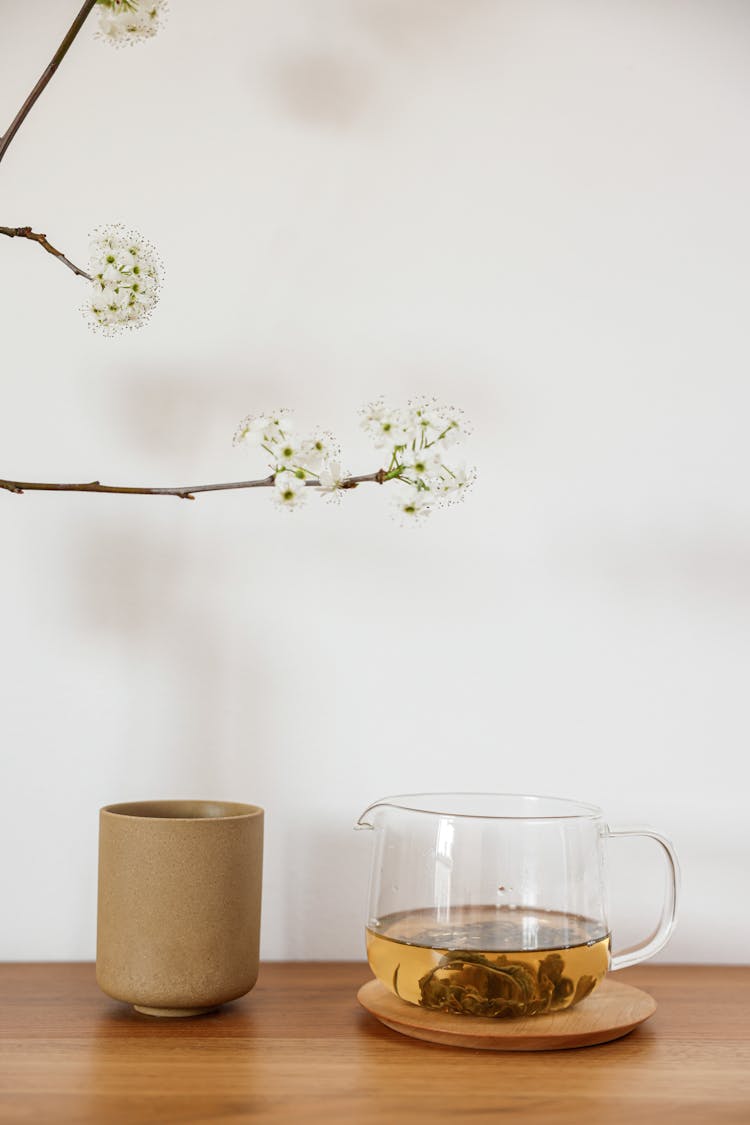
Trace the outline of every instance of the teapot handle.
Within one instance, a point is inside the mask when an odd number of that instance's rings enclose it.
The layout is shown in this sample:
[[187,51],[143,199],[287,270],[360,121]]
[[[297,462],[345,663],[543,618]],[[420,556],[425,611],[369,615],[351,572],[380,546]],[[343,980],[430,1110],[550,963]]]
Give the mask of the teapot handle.
[[613,971],[639,963],[653,956],[663,948],[669,939],[675,924],[680,882],[680,870],[676,854],[670,841],[662,835],[648,828],[642,827],[607,829],[607,837],[644,837],[654,840],[659,846],[666,864],[667,874],[667,886],[660,919],[654,932],[640,943],[612,956],[610,970]]

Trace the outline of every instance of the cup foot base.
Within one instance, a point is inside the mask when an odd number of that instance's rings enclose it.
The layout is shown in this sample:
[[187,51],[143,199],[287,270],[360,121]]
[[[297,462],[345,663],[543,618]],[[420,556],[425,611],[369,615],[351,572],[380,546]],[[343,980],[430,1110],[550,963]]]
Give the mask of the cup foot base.
[[194,1017],[215,1011],[220,1005],[214,1005],[206,1007],[186,1008],[171,1008],[151,1007],[139,1005],[133,1005],[135,1011],[150,1016],[164,1018]]

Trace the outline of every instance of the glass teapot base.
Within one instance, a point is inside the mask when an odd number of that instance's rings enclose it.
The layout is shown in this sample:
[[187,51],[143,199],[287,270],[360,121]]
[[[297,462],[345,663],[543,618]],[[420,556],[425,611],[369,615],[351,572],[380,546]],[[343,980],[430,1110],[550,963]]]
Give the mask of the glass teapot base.
[[568,1049],[605,1043],[624,1036],[650,1017],[656,1009],[656,1001],[644,991],[608,978],[584,1002],[564,1012],[501,1020],[437,1012],[399,1000],[379,980],[370,981],[359,989],[357,1000],[372,1015],[392,1030],[411,1038],[472,1049],[504,1051],[526,1051]]

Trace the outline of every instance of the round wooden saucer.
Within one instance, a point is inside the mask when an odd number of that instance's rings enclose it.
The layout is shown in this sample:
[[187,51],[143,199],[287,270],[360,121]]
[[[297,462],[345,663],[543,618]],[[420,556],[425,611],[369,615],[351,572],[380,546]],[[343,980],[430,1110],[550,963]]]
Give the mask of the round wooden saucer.
[[634,987],[606,978],[592,995],[571,1009],[553,1014],[516,1019],[496,1019],[457,1015],[429,1010],[400,1000],[375,979],[360,988],[357,998],[360,1004],[386,1026],[402,1034],[426,1041],[474,1049],[513,1051],[555,1050],[600,1044],[625,1036],[654,1013],[657,1004],[650,995]]

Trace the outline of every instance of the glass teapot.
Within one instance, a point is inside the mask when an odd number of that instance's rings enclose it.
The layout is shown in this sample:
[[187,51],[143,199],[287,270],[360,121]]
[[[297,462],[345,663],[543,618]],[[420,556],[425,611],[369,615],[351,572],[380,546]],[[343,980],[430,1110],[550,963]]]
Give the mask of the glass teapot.
[[[366,933],[368,962],[377,979],[402,1000],[437,1010],[487,1017],[530,1016],[564,1010],[586,998],[609,971],[632,965],[656,954],[666,943],[674,926],[679,878],[677,858],[668,839],[647,828],[609,829],[599,808],[556,798],[495,794],[422,794],[387,797],[367,807],[355,826],[375,832]],[[613,955],[607,914],[606,840],[624,836],[646,836],[655,842],[665,863],[667,880],[661,918],[655,932],[638,945]]]

